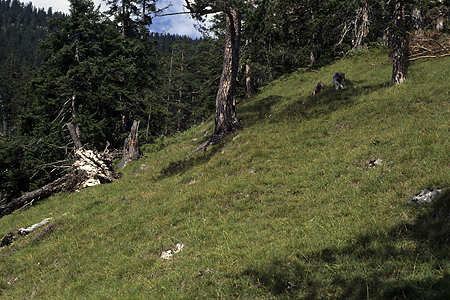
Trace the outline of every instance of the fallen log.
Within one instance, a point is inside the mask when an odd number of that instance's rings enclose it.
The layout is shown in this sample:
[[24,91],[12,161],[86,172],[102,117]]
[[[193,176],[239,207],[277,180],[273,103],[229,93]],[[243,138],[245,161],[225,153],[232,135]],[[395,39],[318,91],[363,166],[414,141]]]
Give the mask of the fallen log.
[[62,177],[38,189],[28,193],[18,198],[7,204],[0,207],[0,218],[11,213],[16,210],[26,206],[34,204],[39,201],[62,192],[69,193],[77,191],[83,188],[111,182],[119,178],[122,174],[114,172],[114,166],[111,158],[107,152],[99,153],[95,150],[89,150],[82,148],[78,148],[75,152],[75,156],[76,160],[70,168],[68,173]]
[[38,228],[43,226],[47,224],[53,218],[47,218],[42,221],[24,229],[25,228],[21,228],[17,230],[12,230],[6,234],[3,238],[0,243],[0,247],[3,247],[11,244],[20,237],[25,236],[32,232]]

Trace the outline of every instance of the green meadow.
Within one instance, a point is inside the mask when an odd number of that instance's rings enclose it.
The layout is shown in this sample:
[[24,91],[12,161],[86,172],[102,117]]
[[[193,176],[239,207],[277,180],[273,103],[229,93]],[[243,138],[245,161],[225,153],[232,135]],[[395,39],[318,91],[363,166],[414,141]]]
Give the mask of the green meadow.
[[[213,119],[186,132],[142,147],[145,157],[124,168],[122,178],[112,183],[85,189],[75,193],[57,195],[0,219],[0,239],[10,230],[26,227],[51,217],[49,225],[0,249],[0,299],[356,299],[450,299],[450,141],[450,58],[414,61],[407,65],[407,81],[399,86],[390,86],[392,67],[385,50],[360,51],[323,68],[299,70],[266,86],[253,99],[238,99],[238,117],[243,125],[241,129],[205,151],[185,157],[214,131]],[[430,205],[407,205],[406,201],[424,188],[440,188],[442,194]],[[336,92],[331,85],[334,71],[346,73],[345,90]],[[168,260],[160,257],[165,250],[175,250],[178,242],[185,246]],[[312,90],[319,80],[326,86],[324,91],[313,97]]]

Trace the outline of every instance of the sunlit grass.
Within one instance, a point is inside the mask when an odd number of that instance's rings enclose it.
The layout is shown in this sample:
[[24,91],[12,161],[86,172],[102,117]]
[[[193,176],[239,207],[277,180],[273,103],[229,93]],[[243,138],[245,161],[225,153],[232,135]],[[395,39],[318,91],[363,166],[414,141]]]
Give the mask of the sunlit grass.
[[[360,53],[319,70],[303,70],[274,82],[253,99],[239,102],[237,112],[244,128],[217,145],[186,159],[187,154],[206,139],[205,132],[213,127],[212,121],[184,133],[145,147],[146,157],[126,167],[123,178],[111,184],[87,189],[71,195],[60,195],[0,219],[0,234],[52,217],[53,231],[40,238],[30,235],[0,250],[0,294],[2,299],[21,299],[31,297],[42,299],[374,299],[446,299],[450,297],[450,265],[448,253],[450,227],[447,188],[450,182],[449,159],[449,102],[448,59],[417,61],[408,66],[407,81],[400,86],[389,87],[391,66],[385,53],[376,50]],[[404,203],[423,188],[443,188],[443,195],[435,205],[414,207]],[[346,73],[346,90],[337,92],[331,88],[332,74],[337,71]],[[170,260],[160,259],[161,252],[174,247],[179,242],[186,246]],[[322,81],[327,89],[316,96],[310,95],[317,81]],[[381,159],[380,166],[372,163]]]

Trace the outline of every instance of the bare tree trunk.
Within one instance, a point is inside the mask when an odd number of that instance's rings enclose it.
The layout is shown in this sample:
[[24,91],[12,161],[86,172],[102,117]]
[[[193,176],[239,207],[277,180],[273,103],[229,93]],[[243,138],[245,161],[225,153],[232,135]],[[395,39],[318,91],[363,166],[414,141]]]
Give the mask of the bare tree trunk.
[[77,133],[75,126],[71,123],[67,123],[66,125],[69,131],[69,133],[74,143],[75,147],[75,149],[79,149],[82,148],[82,144]]
[[[316,61],[317,52],[316,50],[316,46],[314,42],[316,38],[316,34],[314,32],[311,36],[311,41],[310,45],[311,49],[309,51],[309,63],[310,65],[314,65]],[[311,17],[312,20],[314,20],[314,14],[312,14]]]
[[38,189],[28,193],[18,198],[7,204],[0,207],[0,218],[14,211],[27,205],[30,205],[56,194],[63,192],[73,192],[86,187],[97,185],[114,181],[122,175],[114,171],[114,166],[111,157],[106,153],[100,153],[94,151],[81,148],[75,151],[76,162],[71,167],[68,174]]
[[252,98],[256,93],[256,91],[254,81],[252,77],[252,67],[248,64],[246,64],[246,84],[247,98]]
[[[0,243],[0,247],[3,247],[11,244],[16,240],[23,236],[25,236],[34,231],[38,228],[43,226],[50,222],[53,218],[47,218],[42,221],[31,226],[26,228],[21,228],[17,230],[12,230],[6,234],[4,238],[2,239]],[[48,228],[50,227],[45,227]]]
[[8,125],[8,120],[6,110],[4,106],[4,104],[2,100],[0,100],[1,107],[2,111],[3,129],[3,133],[5,134],[7,133]]
[[126,19],[126,1],[122,0],[122,8],[121,6],[122,12],[122,25],[121,29],[122,33],[122,37],[125,37],[127,27],[126,29],[126,25],[127,26],[125,19]]
[[169,116],[170,110],[169,112],[170,99],[171,87],[172,77],[173,59],[173,49],[172,51],[171,60],[170,65],[168,83],[167,95],[166,106],[166,118],[165,131],[165,135],[169,134],[168,133],[169,127]]
[[[245,67],[246,73],[246,84],[247,98],[252,98],[256,93],[256,91],[254,81],[252,75],[252,68],[249,63],[246,63]],[[251,39],[247,39],[246,42],[246,47],[251,41]],[[249,57],[249,60],[251,60],[251,57]]]
[[396,85],[403,83],[405,80],[405,74],[404,51],[404,0],[396,0],[395,4],[394,21],[395,29],[394,27],[393,42],[392,56],[393,62],[393,68],[391,84]]
[[[180,85],[179,90],[179,97],[177,103],[178,101],[177,120],[177,131],[179,132],[181,128],[182,115],[181,114],[182,110],[181,107],[182,99],[183,91],[182,93],[182,88]],[[182,52],[181,55],[181,65],[180,72],[182,73],[184,70],[184,65],[183,67],[184,59],[184,52]]]
[[[80,136],[81,135],[79,126],[76,123],[75,120],[77,116],[79,111],[79,107],[76,94],[74,93],[72,96],[72,122],[74,122],[75,124],[74,126],[73,124],[74,132],[76,135],[78,139]],[[72,134],[71,132],[71,137],[73,138]],[[72,123],[68,123],[71,124],[72,126]]]
[[7,204],[0,207],[0,218],[6,215],[10,214],[14,211],[27,205],[33,204],[33,203],[38,201],[49,197],[54,194],[56,194],[62,191],[65,184],[71,175],[72,174],[66,174],[66,175],[38,189],[28,193],[18,198]]
[[363,37],[366,37],[368,33],[369,26],[368,13],[368,5],[366,1],[363,7],[357,9],[357,15],[355,20],[354,33],[353,47],[359,49],[361,49],[361,45]]
[[215,128],[214,134],[222,137],[240,126],[236,116],[236,96],[237,80],[239,61],[240,34],[241,26],[241,17],[240,13],[237,9],[231,8],[226,12],[226,25],[225,44],[223,68],[219,88],[216,99]]
[[139,146],[138,139],[139,121],[134,120],[131,131],[129,135],[125,140],[125,142],[122,161],[119,163],[118,168],[120,169],[124,168],[127,164],[129,162],[138,160],[141,154]]
[[414,29],[417,30],[424,30],[424,18],[420,9],[418,8],[414,8],[411,15]]
[[236,115],[236,96],[237,80],[239,61],[239,55],[241,32],[241,15],[238,9],[233,8],[229,8],[225,11],[226,19],[225,45],[223,67],[218,92],[216,98],[215,125],[215,130],[212,136],[204,143],[191,152],[188,156],[205,148],[210,145],[216,144],[224,137],[231,132],[241,127]]

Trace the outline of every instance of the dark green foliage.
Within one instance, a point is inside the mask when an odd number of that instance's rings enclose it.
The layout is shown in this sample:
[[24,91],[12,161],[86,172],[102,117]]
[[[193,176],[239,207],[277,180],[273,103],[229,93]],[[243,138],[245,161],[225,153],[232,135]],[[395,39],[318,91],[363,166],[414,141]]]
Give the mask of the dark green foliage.
[[[161,123],[161,106],[156,102],[157,94],[158,55],[151,40],[135,35],[131,37],[124,37],[115,23],[95,9],[92,1],[82,0],[73,0],[71,4],[71,12],[69,17],[61,17],[50,20],[49,33],[41,44],[40,49],[45,55],[45,61],[39,71],[31,80],[24,81],[21,86],[10,80],[1,81],[10,88],[5,91],[17,98],[16,102],[18,110],[14,114],[15,123],[13,135],[9,138],[2,141],[3,145],[0,155],[4,172],[0,178],[0,190],[9,197],[15,197],[22,192],[37,188],[61,175],[61,164],[51,164],[56,161],[64,161],[66,166],[70,165],[70,151],[73,146],[68,134],[65,124],[71,122],[77,126],[82,142],[101,150],[109,143],[116,149],[122,147],[124,138],[128,133],[133,120],[154,124]],[[147,136],[155,136],[160,133],[158,126],[147,126]],[[11,66],[0,75],[8,79],[15,73]]]
[[320,2],[314,1],[276,1],[262,0],[247,14],[243,34],[247,45],[244,49],[244,60],[253,67],[253,72],[260,86],[296,69],[310,65],[321,66],[345,55],[352,47],[354,21],[356,17],[356,9],[363,4],[363,1],[324,1]]
[[147,36],[147,27],[152,24],[151,18],[151,14],[156,12],[155,0],[106,0],[106,1],[110,8],[107,15],[113,16],[116,23],[120,25],[121,34],[126,37]]
[[0,32],[0,62],[6,60],[10,55],[14,55],[18,58],[18,63],[21,67],[39,65],[42,61],[42,56],[35,55],[39,40],[44,38],[46,34],[48,25],[47,18],[62,16],[62,13],[53,13],[50,8],[47,13],[42,9],[36,9],[31,2],[25,4],[17,0],[0,0],[0,25],[2,29]]
[[164,83],[160,101],[166,105],[166,116],[164,133],[168,134],[179,131],[183,131],[206,120],[214,111],[215,103],[215,99],[219,82],[222,63],[222,45],[214,39],[206,38],[199,41],[192,40],[186,37],[178,37],[172,42],[170,36],[166,36],[166,39],[159,38],[162,49],[162,67]]
[[10,1],[0,0],[0,25],[2,29],[0,33],[0,94],[1,107],[0,117],[2,120],[1,132],[10,135],[15,123],[17,116],[17,110],[23,101],[23,90],[31,74],[31,70],[38,67],[42,62],[44,55],[35,53],[38,49],[38,41],[44,38],[47,33],[48,27],[48,19],[64,15],[57,13],[53,13],[50,8],[47,13],[42,9],[37,9],[30,3],[25,5],[17,0]]
[[67,122],[74,122],[79,128],[82,141],[94,145],[98,148],[104,147],[108,141],[118,148],[121,143],[122,134],[126,134],[134,119],[146,120],[155,94],[156,55],[149,41],[136,38],[127,38],[122,36],[114,23],[100,14],[89,1],[77,0],[72,2],[70,17],[57,19],[51,23],[51,32],[40,48],[47,54],[46,61],[31,87],[31,93],[35,96],[32,115],[40,115],[39,119],[34,118],[31,126],[24,127],[22,134],[35,135],[38,124],[58,123],[60,128]]

